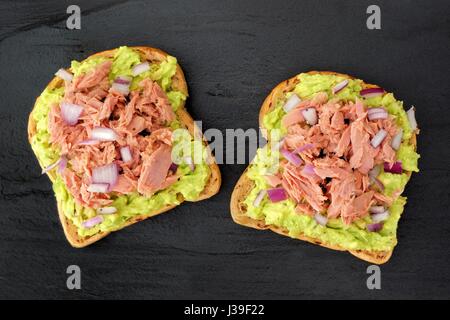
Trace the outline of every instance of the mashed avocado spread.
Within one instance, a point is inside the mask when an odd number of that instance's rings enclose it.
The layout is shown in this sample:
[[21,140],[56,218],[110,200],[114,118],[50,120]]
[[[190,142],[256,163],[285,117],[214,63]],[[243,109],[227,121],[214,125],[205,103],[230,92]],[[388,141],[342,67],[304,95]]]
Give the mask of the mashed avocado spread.
[[[203,154],[203,162],[195,165],[195,170],[191,171],[188,164],[183,163],[178,166],[177,172],[180,176],[179,180],[169,187],[156,193],[150,197],[145,197],[137,193],[125,195],[112,195],[113,205],[118,211],[114,214],[104,215],[103,222],[90,229],[82,227],[82,222],[97,215],[95,209],[83,207],[77,203],[67,189],[61,177],[57,173],[53,186],[56,198],[64,214],[78,229],[78,234],[83,237],[92,235],[102,231],[112,231],[121,228],[128,219],[134,216],[153,212],[159,210],[168,205],[176,205],[180,203],[179,197],[180,193],[188,201],[195,200],[204,189],[210,174],[210,169],[204,160],[207,152],[200,141],[195,141],[187,130],[178,130],[174,132],[173,143],[174,156],[180,159],[192,156],[194,149],[201,149]],[[36,134],[32,137],[31,145],[41,165],[45,167],[57,161],[60,156],[58,148],[50,143],[50,135],[48,131],[48,115],[51,105],[60,102],[64,95],[64,88],[45,89],[38,99],[31,117],[36,121]],[[177,59],[168,55],[166,60],[158,64],[152,64],[149,70],[132,79],[131,90],[136,89],[140,81],[145,78],[149,78],[158,83],[166,93],[174,110],[178,108],[186,98],[184,94],[172,88],[172,76],[176,73]],[[120,47],[115,53],[109,78],[113,80],[117,75],[131,75],[131,68],[141,62],[140,55],[132,49],[127,47]],[[94,56],[81,62],[73,61],[71,65],[71,70],[75,76],[88,72],[109,58]],[[169,126],[174,129],[181,127],[180,121],[176,120]]]
[[[254,219],[265,220],[266,223],[285,228],[289,231],[289,235],[295,238],[301,234],[318,239],[327,244],[336,245],[351,250],[390,251],[397,244],[396,232],[398,222],[407,199],[401,196],[397,196],[389,210],[390,215],[380,232],[370,232],[365,228],[370,221],[368,216],[358,220],[349,225],[345,225],[340,219],[329,219],[326,226],[319,225],[313,217],[295,212],[295,203],[290,199],[284,201],[273,203],[266,198],[256,207],[252,204],[261,190],[270,188],[263,175],[273,174],[272,168],[278,164],[279,156],[278,151],[271,150],[269,143],[265,148],[259,149],[255,158],[247,171],[248,177],[254,182],[255,186],[246,199],[247,215]],[[397,152],[397,159],[402,162],[403,170],[418,172],[418,155],[410,141],[412,133],[402,102],[395,99],[392,93],[387,93],[382,96],[365,99],[365,104],[371,107],[383,105],[404,133],[401,146]],[[336,75],[306,74],[300,74],[298,77],[300,81],[292,91],[304,100],[310,98],[316,93],[324,91],[332,98],[332,87],[345,79]],[[382,171],[378,177],[385,187],[384,193],[389,196],[399,195],[404,189],[409,179],[407,174],[394,174]],[[270,137],[271,131],[278,131],[282,133],[286,130],[281,126],[281,120],[285,113],[283,107],[285,100],[276,101],[275,108],[264,116],[263,123]],[[363,99],[359,94],[362,87],[362,81],[354,79],[349,81],[348,85],[334,96],[342,100],[355,101],[356,98]],[[285,96],[286,100],[293,93],[289,92]]]

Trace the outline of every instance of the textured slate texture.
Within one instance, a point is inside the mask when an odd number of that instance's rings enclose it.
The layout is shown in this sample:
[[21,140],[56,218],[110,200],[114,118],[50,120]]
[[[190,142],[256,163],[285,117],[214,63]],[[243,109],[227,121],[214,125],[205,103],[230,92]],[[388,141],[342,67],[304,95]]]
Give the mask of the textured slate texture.
[[[28,1],[1,1],[0,6],[0,86],[1,90],[0,187],[0,298],[152,298],[253,298],[258,299],[281,298],[450,298],[450,229],[448,214],[450,182],[449,159],[449,41],[450,29],[448,1],[377,1],[382,11],[382,30],[371,31],[366,28],[366,8],[372,1],[103,1],[77,1],[82,10],[82,30],[68,31],[65,26],[67,1]],[[415,104],[421,129],[419,144],[421,173],[414,175],[406,191],[409,200],[399,228],[399,243],[390,262],[382,267],[382,290],[369,291],[366,287],[366,264],[345,253],[336,252],[265,232],[240,227],[231,221],[228,198],[245,165],[222,165],[223,184],[220,194],[209,200],[196,204],[185,204],[171,212],[135,225],[112,235],[91,247],[81,250],[72,249],[66,241],[58,220],[50,182],[41,172],[27,142],[26,131],[27,116],[35,100],[58,67],[69,65],[71,59],[81,59],[93,53],[121,45],[148,45],[162,48],[178,58],[186,74],[191,94],[186,106],[195,118],[203,120],[203,128],[256,128],[259,107],[268,92],[279,82],[299,72],[311,70],[332,70],[351,74],[392,91],[408,105]],[[66,267],[75,263],[82,268],[82,291],[66,290]]]

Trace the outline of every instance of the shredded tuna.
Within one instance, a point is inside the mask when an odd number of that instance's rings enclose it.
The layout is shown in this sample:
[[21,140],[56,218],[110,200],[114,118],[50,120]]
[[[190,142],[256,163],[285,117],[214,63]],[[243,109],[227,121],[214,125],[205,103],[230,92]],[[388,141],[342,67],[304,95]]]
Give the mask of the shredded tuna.
[[[157,83],[149,79],[145,79],[139,84],[139,88],[133,91],[127,96],[112,90],[108,76],[113,62],[108,61],[101,64],[89,73],[75,77],[71,83],[66,83],[63,101],[81,105],[84,109],[77,124],[73,126],[67,125],[61,117],[60,106],[56,104],[52,106],[48,118],[48,125],[51,142],[59,147],[61,153],[66,155],[68,162],[67,167],[61,174],[67,188],[77,202],[88,207],[96,208],[111,204],[113,194],[128,194],[137,192],[149,196],[158,191],[167,188],[178,180],[178,176],[169,171],[172,160],[171,156],[172,146],[172,132],[169,126],[176,117],[165,93]],[[93,168],[116,162],[120,168],[118,180],[109,193],[96,193],[88,191],[88,187],[92,182],[92,172]],[[80,142],[90,139],[92,129],[99,126],[113,129],[117,136],[116,141],[99,142],[93,145],[85,145]],[[128,145],[133,159],[125,163],[121,160],[120,148]]]
[[[306,164],[298,167],[284,160],[280,162],[280,174],[265,178],[271,186],[279,183],[274,178],[281,179],[281,184],[293,201],[297,202],[296,211],[305,214],[312,215],[316,212],[326,212],[329,218],[341,218],[344,223],[348,224],[367,215],[370,206],[376,204],[389,206],[394,200],[382,194],[371,184],[368,173],[374,166],[387,162],[395,162],[396,154],[391,145],[392,139],[398,131],[396,124],[392,117],[383,120],[371,121],[367,120],[367,108],[360,99],[353,102],[338,101],[337,99],[329,100],[326,93],[320,92],[309,100],[305,100],[282,118],[282,125],[288,130],[283,142],[283,147],[292,152],[305,145],[312,143],[313,147],[303,151],[298,154]],[[316,108],[318,115],[318,124],[311,126],[305,122],[301,110],[310,106]],[[369,142],[380,129],[384,129],[389,134],[377,148],[373,148]],[[306,165],[313,166],[315,174],[306,174],[302,171]]]

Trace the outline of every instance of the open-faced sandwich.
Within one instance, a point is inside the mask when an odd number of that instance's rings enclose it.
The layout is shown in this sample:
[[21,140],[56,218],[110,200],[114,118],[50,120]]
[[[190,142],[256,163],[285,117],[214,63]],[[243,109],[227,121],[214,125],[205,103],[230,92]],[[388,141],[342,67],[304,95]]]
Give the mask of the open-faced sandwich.
[[361,259],[378,264],[386,262],[390,257],[397,242],[396,234],[398,222],[407,199],[401,195],[413,171],[418,172],[418,156],[416,152],[416,137],[418,130],[413,107],[405,112],[403,104],[381,88],[343,74],[331,72],[310,72],[301,74],[279,84],[264,101],[260,113],[260,125],[269,143],[258,151],[255,158],[237,183],[231,198],[231,211],[234,222],[258,229],[269,229],[280,234],[303,240],[336,250],[345,250]]
[[[43,170],[52,181],[60,219],[66,236],[73,247],[84,247],[106,236],[111,232],[173,208],[185,201],[198,201],[210,197],[218,192],[221,181],[220,172],[201,137],[194,139],[194,122],[183,106],[188,94],[184,75],[175,58],[158,49],[147,47],[122,47],[95,54],[81,62],[73,61],[70,70],[61,69],[38,98],[30,115],[28,129],[29,141]],[[195,151],[201,156],[194,156]]]

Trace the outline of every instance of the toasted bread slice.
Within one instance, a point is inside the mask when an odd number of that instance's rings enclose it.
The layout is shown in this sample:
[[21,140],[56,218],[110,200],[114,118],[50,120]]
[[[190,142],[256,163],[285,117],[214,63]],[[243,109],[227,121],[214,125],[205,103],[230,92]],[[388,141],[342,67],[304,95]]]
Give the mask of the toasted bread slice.
[[[247,209],[244,201],[255,185],[253,181],[247,177],[246,170],[238,181],[234,189],[231,197],[230,208],[232,217],[235,222],[241,225],[261,230],[268,229],[282,235],[288,236],[288,230],[274,225],[267,225],[264,220],[256,220],[249,217],[246,213]],[[259,115],[259,122],[261,130],[267,140],[267,130],[264,130],[263,119],[266,114],[272,110],[278,99],[283,98],[286,93],[293,90],[300,80],[295,76],[278,84],[265,99],[261,107]],[[392,254],[393,250],[388,251],[348,250],[354,256],[371,263],[378,264],[382,264],[388,261]],[[335,250],[343,251],[347,251],[346,249],[336,245],[323,242],[319,239],[312,238],[304,235],[299,235],[297,238],[311,243]],[[322,74],[335,75],[346,78],[353,79],[349,75],[325,71],[312,71],[308,74]],[[363,89],[368,88],[379,87],[375,85],[363,83]],[[416,136],[414,133],[411,139],[411,143],[416,147]],[[408,177],[411,177],[411,172],[408,172]]]
[[[65,215],[62,210],[62,203],[57,202],[57,206],[60,220],[63,227],[66,238],[73,247],[79,248],[87,246],[107,236],[112,231],[104,232],[100,232],[92,236],[86,237],[81,237],[78,235],[77,228]],[[213,156],[208,152],[210,158],[208,162],[210,169],[210,175],[207,183],[203,191],[195,201],[204,200],[216,194],[219,190],[221,183],[221,177],[219,169]],[[165,60],[168,55],[167,53],[159,49],[148,47],[130,47],[140,53],[142,59],[154,64]],[[175,207],[177,205],[168,205],[156,211],[146,212],[131,218],[124,224],[114,231],[116,231],[130,225],[161,213],[166,212]],[[193,137],[195,124],[192,118],[185,108],[184,100],[181,106],[177,109],[176,114],[180,122],[188,129]],[[188,96],[187,84],[182,69],[178,63],[175,75],[172,78],[172,87]],[[30,114],[28,125],[28,137],[31,145],[31,140],[36,133],[36,124],[32,116],[33,110]],[[51,90],[65,85],[62,79],[56,77],[46,86]],[[116,49],[95,53],[93,56],[98,56],[113,57]],[[47,174],[53,183],[56,178],[55,172],[50,170]],[[182,195],[178,195],[180,203],[184,201]],[[203,137],[203,144],[209,148],[205,139]],[[38,158],[39,164],[43,167],[41,162]]]

